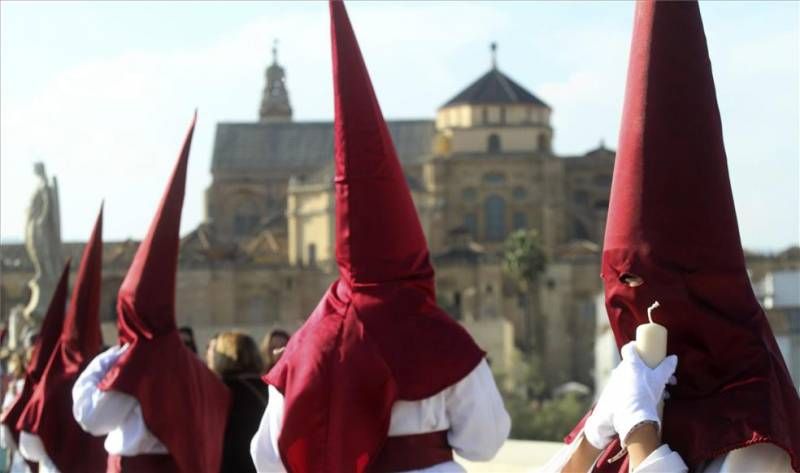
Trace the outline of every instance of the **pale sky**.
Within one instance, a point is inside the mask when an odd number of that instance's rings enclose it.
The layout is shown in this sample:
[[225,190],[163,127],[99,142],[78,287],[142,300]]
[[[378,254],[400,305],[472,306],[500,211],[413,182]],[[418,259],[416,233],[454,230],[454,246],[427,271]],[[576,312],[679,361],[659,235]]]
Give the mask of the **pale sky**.
[[[218,121],[255,121],[273,38],[280,40],[279,62],[285,67],[296,120],[332,119],[328,8],[325,2],[131,2],[4,2],[0,2],[0,241],[19,241],[23,234],[25,211],[34,186],[33,161],[41,160],[59,179],[64,240],[86,240],[102,198],[106,201],[105,239],[142,238],[155,209],[195,106],[200,111],[190,164],[182,231],[188,232],[202,220],[215,126]],[[554,147],[558,154],[578,154],[597,146],[600,140],[616,149],[634,5],[626,2],[350,2],[347,6],[386,118],[432,118],[437,108],[489,68],[488,43],[499,42],[498,67],[553,107]],[[714,71],[742,239],[746,248],[775,251],[800,242],[800,57],[798,2],[706,2],[701,5]]]

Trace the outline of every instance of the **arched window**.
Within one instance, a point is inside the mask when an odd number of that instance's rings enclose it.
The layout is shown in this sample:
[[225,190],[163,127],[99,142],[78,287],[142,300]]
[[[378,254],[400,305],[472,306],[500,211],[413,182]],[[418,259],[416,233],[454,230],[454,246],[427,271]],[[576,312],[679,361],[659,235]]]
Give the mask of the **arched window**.
[[506,178],[503,173],[495,172],[490,172],[483,175],[483,182],[487,184],[494,184],[496,185],[501,184],[505,184]]
[[475,213],[468,213],[464,215],[464,226],[467,230],[472,238],[472,239],[477,240],[478,224],[477,217]]
[[487,152],[501,152],[501,144],[499,135],[493,133],[488,136],[487,143]]
[[239,204],[234,213],[233,226],[233,231],[236,236],[242,236],[246,235],[255,229],[259,221],[259,216],[258,207],[256,203],[250,200],[245,200]]
[[598,186],[603,186],[603,187],[611,185],[612,179],[610,175],[606,174],[598,174],[600,175],[595,175],[592,179],[593,183]]
[[608,205],[609,204],[608,200],[599,200],[594,203],[594,209],[600,211],[607,211]]
[[537,143],[539,152],[540,151],[549,151],[550,147],[550,143],[549,138],[546,134],[543,133],[538,136],[538,143]]
[[312,244],[309,244],[307,249],[308,253],[308,265],[313,267],[316,266],[316,246],[314,243],[310,243]]
[[460,291],[454,291],[453,296],[453,303],[452,301],[454,316],[457,320],[462,320],[461,314],[462,304],[461,295]]
[[589,240],[590,238],[589,232],[586,226],[579,220],[575,219],[573,222],[573,235],[572,235],[574,239],[583,240]]
[[269,195],[266,197],[265,204],[266,208],[268,212],[270,212],[274,210],[279,209],[280,205],[280,200],[276,199],[273,195]]
[[578,190],[573,193],[573,203],[580,205],[587,205],[589,201],[590,196],[589,196],[588,192],[582,190]]
[[490,195],[485,202],[485,231],[486,239],[490,241],[500,241],[504,239],[506,235],[506,204],[504,199],[497,195]]
[[527,219],[527,215],[523,212],[515,212],[513,215],[513,222],[512,222],[514,230],[522,230],[528,227]]

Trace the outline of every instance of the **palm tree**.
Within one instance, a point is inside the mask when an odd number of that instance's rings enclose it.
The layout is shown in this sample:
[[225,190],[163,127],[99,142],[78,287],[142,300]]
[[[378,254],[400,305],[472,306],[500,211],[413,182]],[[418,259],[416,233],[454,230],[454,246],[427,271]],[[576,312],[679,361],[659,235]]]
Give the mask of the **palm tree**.
[[537,306],[538,300],[538,281],[540,276],[546,268],[547,260],[538,231],[533,229],[518,230],[510,234],[504,244],[504,250],[503,267],[504,271],[517,285],[522,297],[524,308],[524,339],[523,350],[529,353],[533,350],[540,358],[544,353],[545,331],[542,318]]

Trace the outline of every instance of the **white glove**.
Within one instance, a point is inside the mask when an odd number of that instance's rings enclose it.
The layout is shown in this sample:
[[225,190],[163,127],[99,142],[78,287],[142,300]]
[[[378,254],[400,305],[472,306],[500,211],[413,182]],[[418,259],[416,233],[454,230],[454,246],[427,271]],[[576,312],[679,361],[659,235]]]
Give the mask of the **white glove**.
[[677,357],[673,355],[668,356],[654,369],[649,368],[640,358],[632,340],[621,349],[622,361],[612,372],[608,383],[601,394],[591,415],[584,426],[584,436],[597,449],[604,449],[611,441],[616,433],[618,434],[624,448],[628,436],[633,428],[644,422],[655,422],[660,430],[661,423],[657,407],[664,395],[666,384],[670,381],[677,366]]
[[96,356],[93,362],[96,362],[99,366],[97,371],[101,372],[103,374],[107,373],[111,367],[115,364],[118,358],[127,350],[129,346],[127,343],[123,345],[114,345],[107,349],[107,350]]

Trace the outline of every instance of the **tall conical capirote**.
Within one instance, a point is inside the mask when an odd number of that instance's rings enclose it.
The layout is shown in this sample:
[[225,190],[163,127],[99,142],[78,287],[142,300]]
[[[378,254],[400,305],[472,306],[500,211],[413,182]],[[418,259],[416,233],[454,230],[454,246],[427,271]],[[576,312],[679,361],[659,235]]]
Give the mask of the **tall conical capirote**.
[[342,280],[352,284],[366,284],[433,277],[427,245],[407,182],[399,161],[350,22],[342,2],[331,2],[331,31],[335,108],[334,138],[335,142],[336,254]]
[[65,358],[75,366],[80,366],[95,356],[100,350],[102,343],[102,334],[100,326],[100,310],[103,256],[103,243],[102,239],[103,225],[103,210],[102,205],[92,232],[84,250],[72,292],[72,296],[68,307],[61,338]]
[[60,472],[101,471],[106,467],[107,455],[103,445],[104,439],[83,431],[73,416],[72,388],[79,375],[100,351],[102,341],[99,312],[101,294],[102,260],[102,207],[91,235],[84,249],[59,339],[29,402],[26,407],[18,424],[20,430],[38,436],[47,455]]
[[[795,469],[799,469],[800,430],[788,426],[800,425],[800,402],[764,313],[754,295],[747,272],[736,219],[713,77],[699,6],[696,2],[658,2],[650,0],[637,3],[621,129],[604,240],[602,270],[609,321],[619,347],[634,339],[637,325],[648,322],[647,307],[657,300],[660,305],[653,318],[668,329],[668,353],[678,355],[677,386],[667,387],[671,395],[664,408],[663,438],[693,470],[703,462],[754,443],[773,442],[791,454]],[[620,449],[617,441],[595,464],[598,471],[627,471],[627,463],[604,461]],[[645,282],[633,288],[625,282],[633,274]]]
[[48,308],[42,321],[40,330],[33,348],[25,370],[23,389],[9,408],[5,410],[0,418],[0,423],[4,424],[10,431],[14,441],[18,444],[19,438],[19,431],[18,424],[27,405],[33,396],[35,388],[44,372],[48,362],[57,345],[62,328],[66,309],[70,260],[65,264],[51,299]]
[[65,264],[40,327],[39,333],[26,369],[26,374],[34,383],[38,383],[45,369],[51,355],[55,349],[60,337],[65,317],[69,282],[68,282],[71,260],[68,260]]
[[175,294],[178,263],[180,223],[185,190],[188,160],[196,122],[195,112],[173,172],[147,234],[139,246],[126,276],[120,288],[118,298],[118,316],[120,339],[126,341],[139,337],[150,338],[175,330]]
[[462,327],[436,305],[432,269],[425,240],[407,184],[370,81],[369,76],[343,2],[330,1],[333,74],[335,98],[335,143],[336,249],[340,278],[331,286],[301,329],[292,337],[280,361],[263,379],[284,394],[284,416],[278,446],[284,464],[290,472],[347,471],[362,472],[369,468],[382,469],[386,464],[397,470],[413,470],[432,465],[430,457],[407,458],[403,465],[391,464],[381,449],[387,435],[394,401],[426,399],[462,379],[478,365],[484,354]]
[[197,116],[195,112],[173,172],[147,235],[141,243],[119,292],[117,307],[120,343],[129,345],[100,384],[100,389],[118,391],[135,398],[140,405],[145,425],[166,447],[170,457],[168,463],[161,462],[157,468],[184,472],[217,473],[221,465],[224,428],[230,403],[230,394],[219,378],[192,352],[184,345],[177,331],[175,299],[180,237],[179,233],[189,154]]

